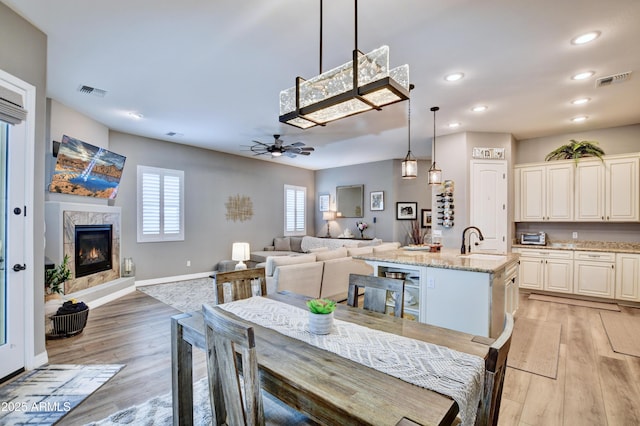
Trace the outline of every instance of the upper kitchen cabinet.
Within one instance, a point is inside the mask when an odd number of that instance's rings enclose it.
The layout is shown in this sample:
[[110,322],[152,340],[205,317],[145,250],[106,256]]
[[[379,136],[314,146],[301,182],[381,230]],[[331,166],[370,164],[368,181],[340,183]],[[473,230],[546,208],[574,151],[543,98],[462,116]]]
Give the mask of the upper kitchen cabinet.
[[524,222],[530,222],[553,221],[558,222],[574,220],[574,163],[570,161],[560,161],[551,163],[532,165],[521,165],[515,167],[516,183],[516,220]]
[[640,220],[640,203],[639,180],[640,157],[637,153],[632,155],[610,156],[604,157],[603,161],[597,160],[581,160],[576,167],[576,197],[575,201],[576,221],[583,221],[636,222]]

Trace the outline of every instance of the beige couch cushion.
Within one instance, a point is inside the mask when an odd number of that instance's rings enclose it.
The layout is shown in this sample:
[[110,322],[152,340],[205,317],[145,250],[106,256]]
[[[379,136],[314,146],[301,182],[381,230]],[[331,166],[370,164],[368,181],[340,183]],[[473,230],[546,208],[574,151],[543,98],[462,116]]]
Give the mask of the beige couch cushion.
[[349,280],[349,275],[352,274],[372,275],[373,271],[373,267],[362,260],[354,259],[350,257],[344,257],[325,261],[322,279],[322,287],[320,293],[320,297],[327,298],[338,301],[346,300],[348,292]]
[[368,246],[366,247],[362,247],[348,248],[348,256],[354,256],[359,255],[372,254],[373,252],[373,248],[372,246]]
[[398,242],[386,242],[388,243],[383,243],[377,246],[373,246],[373,253],[376,253],[390,250],[394,250],[400,247],[400,243]]
[[316,261],[323,261],[340,258],[347,257],[347,248],[343,247],[333,250],[328,250],[315,253],[316,255]]
[[276,269],[280,266],[314,262],[316,261],[316,254],[304,254],[306,255],[286,256],[269,256],[267,259],[265,273],[268,277],[274,275]]
[[291,250],[297,252],[303,252],[302,248],[301,247],[303,237],[299,236],[291,236],[290,239]]
[[276,268],[274,275],[274,279],[277,283],[277,291],[288,291],[314,298],[320,297],[324,262],[314,262],[310,263],[295,264],[280,266]]
[[316,253],[325,251],[329,251],[329,248],[327,247],[316,247],[318,248],[313,248],[309,250],[309,253]]

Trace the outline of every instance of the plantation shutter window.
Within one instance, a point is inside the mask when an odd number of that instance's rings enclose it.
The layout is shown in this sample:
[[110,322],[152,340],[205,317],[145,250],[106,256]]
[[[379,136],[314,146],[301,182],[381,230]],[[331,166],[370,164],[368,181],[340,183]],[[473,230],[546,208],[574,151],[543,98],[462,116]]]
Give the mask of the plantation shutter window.
[[179,170],[164,169],[144,166],[138,166],[138,215],[137,242],[178,241],[184,240],[184,172]]
[[306,188],[292,185],[285,185],[284,189],[285,211],[285,219],[284,236],[302,235],[306,235],[306,219],[305,215],[306,205]]
[[27,112],[24,108],[24,104],[22,95],[11,90],[3,86],[0,86],[0,120],[4,121],[10,124],[18,124],[26,119]]

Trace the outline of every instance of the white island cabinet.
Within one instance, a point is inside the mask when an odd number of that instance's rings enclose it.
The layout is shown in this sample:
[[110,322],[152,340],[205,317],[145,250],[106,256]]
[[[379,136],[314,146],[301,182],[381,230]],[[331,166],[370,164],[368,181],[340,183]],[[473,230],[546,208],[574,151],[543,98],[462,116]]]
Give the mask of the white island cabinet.
[[412,317],[421,322],[485,337],[496,337],[502,333],[505,311],[513,312],[517,306],[513,301],[517,298],[518,284],[516,263],[518,259],[517,254],[468,257],[462,256],[456,250],[444,250],[439,253],[434,253],[399,249],[372,254],[353,256],[366,261],[373,266],[375,275],[384,276],[387,271],[406,272],[410,279],[405,282],[405,289],[420,300],[416,307],[405,305],[404,310],[405,317]]

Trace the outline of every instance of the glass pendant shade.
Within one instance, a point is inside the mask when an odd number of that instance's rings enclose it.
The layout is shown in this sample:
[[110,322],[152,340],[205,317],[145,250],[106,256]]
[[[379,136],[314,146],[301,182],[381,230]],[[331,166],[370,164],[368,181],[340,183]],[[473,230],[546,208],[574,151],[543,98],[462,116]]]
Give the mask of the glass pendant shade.
[[410,150],[402,163],[402,179],[413,179],[417,177],[417,171],[418,167],[417,160],[412,155]]
[[354,49],[353,60],[308,80],[297,77],[295,86],[280,92],[280,112],[279,121],[300,128],[305,129],[357,114],[409,99],[409,66],[405,65],[389,70],[389,46],[382,46],[367,54]]
[[434,160],[431,167],[428,172],[428,184],[431,185],[438,185],[442,184],[442,172],[441,170],[437,168],[435,161]]

